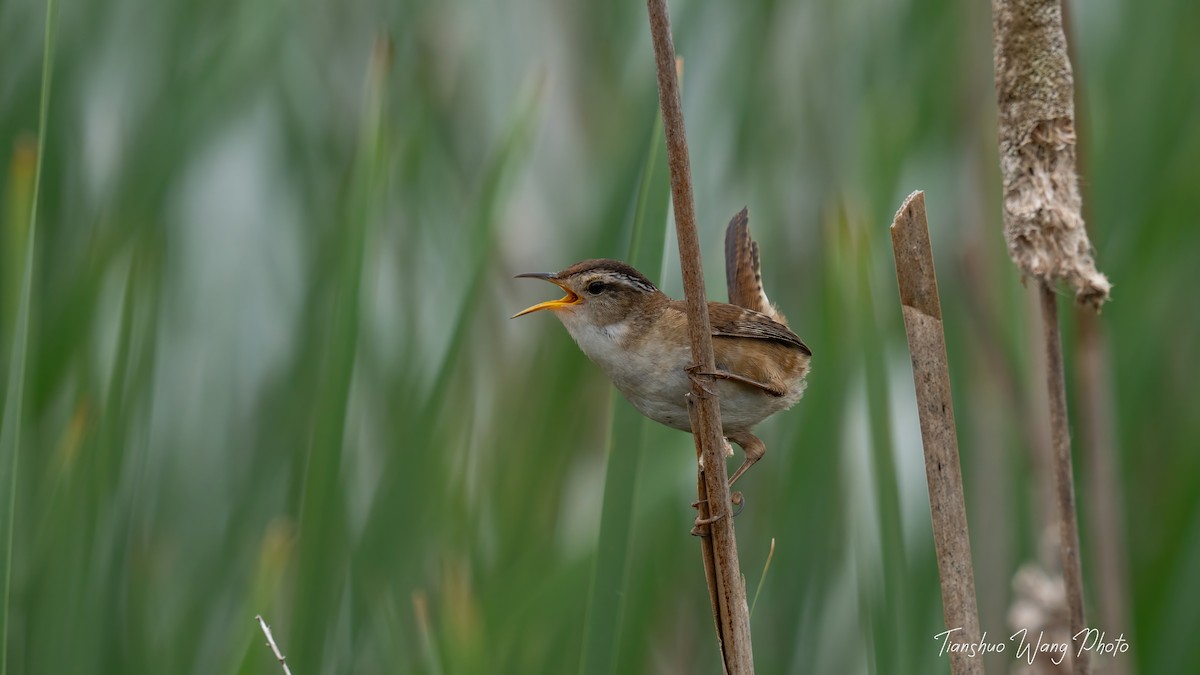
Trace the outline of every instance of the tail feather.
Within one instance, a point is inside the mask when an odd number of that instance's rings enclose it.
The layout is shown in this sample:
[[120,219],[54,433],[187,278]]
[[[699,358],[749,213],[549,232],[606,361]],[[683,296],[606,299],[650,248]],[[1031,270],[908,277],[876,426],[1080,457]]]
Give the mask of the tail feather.
[[748,210],[744,207],[730,222],[727,228],[725,244],[727,285],[730,304],[738,306],[765,314],[778,322],[786,325],[786,318],[772,305],[763,289],[758,245],[750,235],[748,227]]

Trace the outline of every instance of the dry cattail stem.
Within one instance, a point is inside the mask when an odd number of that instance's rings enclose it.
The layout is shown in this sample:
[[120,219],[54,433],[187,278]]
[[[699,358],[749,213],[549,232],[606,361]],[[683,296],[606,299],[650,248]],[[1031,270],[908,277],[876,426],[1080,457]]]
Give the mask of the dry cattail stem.
[[[1074,486],[1055,284],[1060,279],[1073,286],[1078,303],[1097,309],[1109,298],[1110,282],[1096,269],[1084,224],[1076,164],[1076,140],[1074,126],[1074,86],[1063,23],[1061,0],[993,0],[995,84],[997,89],[1000,163],[1002,172],[1005,233],[1011,257],[1024,274],[1038,279],[1041,300],[1061,556],[1071,634],[1079,635],[1085,626],[1082,571],[1074,491]],[[1082,675],[1089,671],[1085,652],[1074,662],[1074,671]]]

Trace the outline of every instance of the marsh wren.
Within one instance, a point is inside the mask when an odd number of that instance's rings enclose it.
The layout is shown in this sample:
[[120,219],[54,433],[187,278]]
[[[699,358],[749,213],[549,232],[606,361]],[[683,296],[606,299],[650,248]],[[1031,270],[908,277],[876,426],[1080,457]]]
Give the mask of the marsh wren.
[[[516,314],[514,318],[541,310],[551,310],[586,355],[595,362],[636,409],[653,420],[676,429],[691,432],[687,400],[691,375],[696,370],[691,352],[685,302],[669,298],[641,273],[623,262],[607,259],[584,260],[556,273],[527,273],[516,277],[540,278],[555,284],[567,293],[562,299],[539,303]],[[710,317],[722,427],[726,438],[742,447],[746,459],[730,480],[730,485],[765,454],[765,445],[750,430],[770,415],[793,406],[803,395],[812,351],[788,328],[785,317],[771,304],[762,288],[758,246],[749,233],[745,208],[731,220],[726,233],[726,267],[729,303],[708,302]]]

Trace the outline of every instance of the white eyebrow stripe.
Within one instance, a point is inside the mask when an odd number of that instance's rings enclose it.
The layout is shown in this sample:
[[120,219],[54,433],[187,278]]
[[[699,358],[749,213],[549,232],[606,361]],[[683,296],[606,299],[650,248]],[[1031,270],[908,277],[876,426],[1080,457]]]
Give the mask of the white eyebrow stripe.
[[620,272],[614,271],[608,271],[607,274],[614,279],[625,284],[646,292],[653,292],[658,290],[655,286],[642,280]]

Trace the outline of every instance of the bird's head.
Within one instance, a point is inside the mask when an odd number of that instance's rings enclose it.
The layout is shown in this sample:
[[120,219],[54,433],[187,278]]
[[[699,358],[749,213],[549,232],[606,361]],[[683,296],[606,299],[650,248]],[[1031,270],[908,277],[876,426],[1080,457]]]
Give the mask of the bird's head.
[[517,278],[537,278],[546,280],[562,288],[567,293],[563,298],[536,304],[514,315],[514,318],[545,309],[551,310],[574,335],[575,329],[588,326],[599,330],[622,324],[657,305],[662,294],[647,278],[631,266],[615,260],[594,259],[580,262],[557,273],[529,273],[517,275]]

